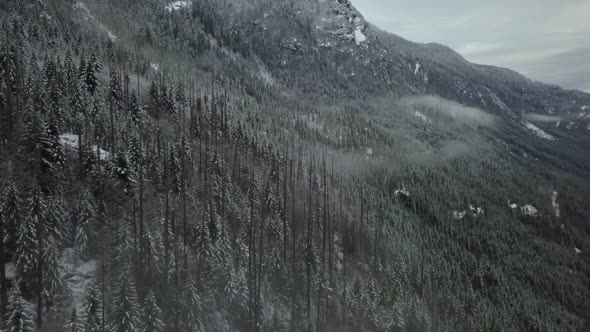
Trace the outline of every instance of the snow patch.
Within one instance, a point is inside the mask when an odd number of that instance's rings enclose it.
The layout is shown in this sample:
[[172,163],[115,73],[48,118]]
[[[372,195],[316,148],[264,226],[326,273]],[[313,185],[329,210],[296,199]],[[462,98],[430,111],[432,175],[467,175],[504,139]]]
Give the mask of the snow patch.
[[418,118],[419,118],[425,122],[430,123],[432,122],[428,119],[428,117],[422,113],[418,111],[415,111],[414,116]]
[[558,202],[557,204],[557,199],[558,195],[557,191],[553,191],[552,196],[552,206],[556,217],[560,217],[560,208]]
[[106,32],[109,39],[113,42],[115,42],[116,41],[118,37],[113,33],[105,26],[101,24],[100,23],[100,27]]
[[160,66],[159,64],[151,63],[150,65],[151,69],[157,72],[160,70]]
[[418,61],[415,66],[414,74],[417,75],[418,75],[419,71],[421,67],[420,63]]
[[583,111],[589,110],[590,108],[590,106],[586,105],[587,106],[582,106],[580,109]]
[[6,278],[10,280],[10,279],[14,279],[16,276],[16,267],[14,263],[13,262],[9,262],[5,264]]
[[456,220],[461,220],[468,214],[464,211],[459,212],[457,211],[453,211],[453,218]]
[[410,192],[408,190],[407,191],[403,185],[402,188],[395,191],[394,194],[397,197],[402,197],[406,199],[410,197]]
[[190,7],[192,4],[192,2],[190,1],[176,1],[165,6],[166,11],[170,12],[175,11],[177,11],[184,8]]
[[529,129],[535,135],[540,138],[542,138],[547,140],[551,140],[553,141],[557,139],[553,136],[547,133],[538,127],[527,121],[523,121],[523,123],[527,129]]
[[89,20],[93,22],[102,30],[106,33],[109,39],[113,42],[117,41],[117,36],[108,29],[105,25],[101,23],[95,15],[93,15],[85,4],[79,1],[78,1],[73,4],[73,8],[77,11],[81,13],[81,14],[85,20]]
[[362,26],[357,26],[354,32],[354,38],[357,45],[359,45],[363,43],[367,40],[367,38],[364,34],[362,30]]
[[480,207],[476,207],[472,204],[468,204],[468,209],[461,211],[453,211],[453,218],[456,220],[460,220],[464,219],[465,216],[469,215],[475,218],[485,214],[483,209]]
[[[72,149],[76,151],[78,150],[78,135],[73,134],[69,133],[64,134],[60,135],[60,143],[66,147]],[[100,152],[101,158],[110,159],[112,155],[108,152],[100,148]],[[97,146],[93,145],[92,147],[92,151],[96,151]]]
[[526,205],[522,207],[521,208],[521,212],[525,215],[536,217],[538,214],[538,209],[531,205]]
[[576,247],[575,249],[574,247],[575,254],[578,255],[582,253],[582,251],[580,249]]

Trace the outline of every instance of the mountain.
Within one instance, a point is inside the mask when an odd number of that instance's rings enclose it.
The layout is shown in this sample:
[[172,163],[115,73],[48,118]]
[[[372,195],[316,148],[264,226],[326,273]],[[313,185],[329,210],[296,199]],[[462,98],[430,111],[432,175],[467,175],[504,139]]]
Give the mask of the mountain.
[[[437,44],[421,44],[408,41],[400,37],[380,30],[365,20],[349,1],[320,1],[315,7],[308,2],[298,1],[290,5],[279,1],[270,8],[262,8],[252,11],[256,13],[264,12],[263,17],[249,17],[254,27],[247,30],[253,39],[253,45],[262,45],[256,52],[278,77],[284,78],[290,88],[305,84],[304,93],[322,92],[332,96],[347,97],[372,96],[390,93],[397,95],[435,95],[496,114],[511,123],[506,135],[527,131],[530,137],[537,136],[539,128],[550,136],[557,138],[545,155],[557,163],[569,161],[579,168],[586,169],[590,162],[584,153],[590,146],[590,94],[579,91],[568,91],[555,86],[532,81],[521,75],[508,69],[472,64],[448,47]],[[289,76],[294,70],[297,74],[295,81]],[[285,45],[299,45],[298,49],[289,48]],[[548,115],[544,119],[535,115]],[[337,88],[330,85],[339,82]],[[289,15],[289,10],[297,15]]]
[[414,43],[374,27],[346,0],[204,0],[182,1],[144,0],[26,0],[0,3],[0,258],[1,331],[147,331],[501,331],[588,330],[590,306],[590,155],[590,95],[532,81],[508,69],[472,64],[444,45]]

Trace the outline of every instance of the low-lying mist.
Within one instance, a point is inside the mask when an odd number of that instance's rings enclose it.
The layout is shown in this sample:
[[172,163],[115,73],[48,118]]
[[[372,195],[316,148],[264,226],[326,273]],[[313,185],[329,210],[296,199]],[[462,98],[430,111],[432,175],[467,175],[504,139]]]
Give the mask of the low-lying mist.
[[475,124],[490,127],[495,125],[496,119],[491,115],[477,108],[465,106],[453,101],[434,96],[413,96],[411,97],[404,97],[397,102],[398,107],[403,110],[414,113],[418,111],[427,116],[436,124],[439,123],[460,125],[467,124]]

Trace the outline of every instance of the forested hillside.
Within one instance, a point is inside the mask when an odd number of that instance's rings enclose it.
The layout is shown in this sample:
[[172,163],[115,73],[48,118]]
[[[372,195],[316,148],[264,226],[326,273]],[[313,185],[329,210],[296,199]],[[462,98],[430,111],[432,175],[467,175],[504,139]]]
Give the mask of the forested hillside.
[[[568,98],[590,104],[589,95],[534,83],[510,71],[474,67],[448,55],[446,47],[430,45],[437,51],[415,63],[423,48],[401,42],[384,47],[382,33],[366,23],[347,1],[195,0],[191,1],[131,0],[10,0],[0,2],[0,276],[1,331],[132,332],[195,331],[582,331],[590,329],[590,191],[585,114],[572,120],[578,126],[567,129],[528,122],[522,113],[575,114]],[[337,19],[315,27],[315,13],[333,13]],[[470,83],[457,89],[443,89],[452,81]],[[464,95],[481,93],[475,102]]]

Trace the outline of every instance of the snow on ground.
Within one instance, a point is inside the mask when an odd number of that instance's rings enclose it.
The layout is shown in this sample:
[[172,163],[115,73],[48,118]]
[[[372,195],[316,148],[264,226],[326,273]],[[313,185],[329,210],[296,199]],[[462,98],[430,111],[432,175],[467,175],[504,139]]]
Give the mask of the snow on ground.
[[105,26],[103,24],[99,24],[100,28],[104,30],[107,34],[107,35],[112,42],[115,42],[117,40],[117,36],[113,33]]
[[93,281],[96,275],[97,267],[97,263],[94,259],[87,262],[80,262],[75,258],[74,249],[69,248],[64,251],[61,259],[61,263],[64,269],[63,276],[66,284],[66,288],[71,292],[71,302],[75,306],[77,311],[80,312],[83,310],[84,300],[88,287]]
[[428,117],[422,113],[418,111],[415,111],[414,116],[418,118],[419,118],[425,122],[430,123],[432,122],[428,119]]
[[261,61],[256,61],[258,66],[258,74],[259,78],[263,80],[268,86],[273,86],[277,85],[272,75]]
[[160,70],[160,66],[159,64],[151,63],[150,66],[152,69],[153,70],[157,72]]
[[357,45],[359,45],[366,41],[367,39],[362,30],[362,26],[357,26],[354,32],[354,38]]
[[536,217],[538,214],[538,209],[531,205],[526,205],[522,207],[521,208],[521,212],[525,215]]
[[[77,151],[78,149],[78,135],[73,134],[69,133],[64,134],[60,135],[60,143],[66,147]],[[111,156],[110,153],[102,149],[100,149],[101,158],[110,159]],[[93,151],[96,151],[96,145],[93,145],[92,148]]]
[[366,151],[366,155],[368,156],[372,156],[373,154],[373,150],[371,148],[367,148]]
[[418,62],[417,62],[415,67],[414,74],[417,75],[418,75],[419,71],[421,67],[421,64]]
[[474,218],[476,218],[482,215],[484,215],[484,210],[480,207],[475,207],[474,205],[470,204],[469,204],[467,210],[459,211],[453,211],[453,218],[456,220],[460,220],[464,219],[465,216],[470,215]]
[[590,110],[590,106],[582,106],[580,109],[583,111]]
[[405,189],[405,187],[402,187],[402,188],[395,191],[394,194],[394,195],[400,197],[398,196],[410,197],[410,192]]
[[79,1],[78,1],[73,4],[73,8],[77,11],[80,12],[84,19],[89,20],[93,22],[102,30],[106,33],[109,39],[113,42],[117,41],[117,36],[111,31],[108,28],[108,27],[101,23],[95,15],[93,15],[85,4]]
[[576,247],[577,248],[574,248],[575,253],[578,255],[582,253],[580,249]]
[[553,191],[552,196],[552,206],[556,217],[560,217],[560,208],[558,202],[557,204],[557,199],[558,195],[557,191]]
[[344,249],[342,245],[343,245],[341,240],[339,234],[334,234],[334,244],[333,242],[335,253],[336,251],[336,270],[341,271],[343,267],[344,253]]
[[166,5],[165,9],[169,12],[176,11],[177,11],[183,8],[185,8],[191,6],[192,2],[190,1],[176,1]]
[[468,214],[464,211],[459,212],[457,211],[453,211],[453,218],[456,220],[461,220]]
[[9,279],[14,279],[16,276],[16,268],[14,263],[13,262],[9,262],[5,264],[6,278]]
[[553,136],[547,133],[538,127],[527,121],[523,121],[523,123],[527,129],[531,131],[537,136],[544,139],[549,140],[555,140],[557,139]]

